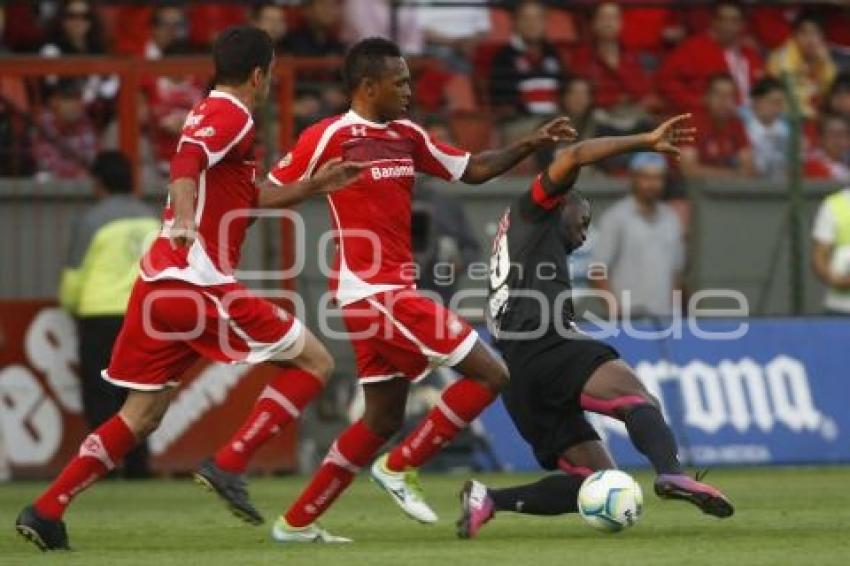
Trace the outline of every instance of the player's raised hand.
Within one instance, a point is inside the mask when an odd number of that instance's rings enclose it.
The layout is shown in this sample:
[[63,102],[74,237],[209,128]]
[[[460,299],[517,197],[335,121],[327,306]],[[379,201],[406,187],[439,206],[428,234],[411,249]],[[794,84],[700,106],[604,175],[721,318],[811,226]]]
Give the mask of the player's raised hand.
[[649,148],[654,151],[670,154],[678,157],[681,153],[680,146],[690,144],[694,142],[696,138],[697,128],[684,125],[686,121],[691,119],[692,115],[688,113],[679,115],[669,119],[659,126],[649,134]]
[[572,127],[570,119],[564,116],[554,119],[546,123],[535,132],[534,136],[536,143],[545,143],[574,142],[578,137],[578,132]]
[[356,179],[364,169],[372,164],[368,162],[344,161],[341,158],[336,158],[328,161],[319,169],[312,179],[315,184],[315,192],[320,193],[327,193],[336,191],[341,189],[348,185]]

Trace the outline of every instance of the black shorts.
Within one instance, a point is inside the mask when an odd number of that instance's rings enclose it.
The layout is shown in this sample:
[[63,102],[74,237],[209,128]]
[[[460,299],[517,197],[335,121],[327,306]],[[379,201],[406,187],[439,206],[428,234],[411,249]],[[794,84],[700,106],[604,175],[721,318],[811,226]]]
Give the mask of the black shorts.
[[539,463],[544,469],[556,469],[558,460],[566,449],[586,441],[599,440],[597,432],[585,418],[580,402],[580,396],[586,383],[597,368],[608,361],[619,359],[619,353],[609,345],[588,337],[565,338],[557,335],[548,335],[538,340],[498,345],[510,370],[510,383],[502,395],[504,403],[520,434],[530,444]]

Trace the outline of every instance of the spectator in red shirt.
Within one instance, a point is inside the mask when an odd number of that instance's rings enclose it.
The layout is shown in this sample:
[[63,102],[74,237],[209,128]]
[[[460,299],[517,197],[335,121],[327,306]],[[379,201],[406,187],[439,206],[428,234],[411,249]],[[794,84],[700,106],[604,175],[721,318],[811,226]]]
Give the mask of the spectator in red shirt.
[[681,111],[694,111],[699,109],[710,78],[717,74],[730,75],[736,85],[740,103],[747,103],[748,94],[755,81],[763,74],[763,62],[756,51],[743,43],[744,19],[739,3],[723,0],[715,4],[711,25],[709,30],[684,41],[670,54],[664,63],[658,77],[660,92]]
[[703,111],[696,113],[692,122],[698,132],[695,146],[683,148],[681,162],[684,173],[689,176],[718,178],[755,175],[755,170],[752,154],[745,129],[737,113],[737,95],[735,81],[729,75],[716,75],[709,80]]
[[804,164],[804,176],[811,178],[846,182],[850,181],[850,162],[847,158],[850,154],[850,126],[847,119],[841,116],[833,114],[827,114],[819,121],[819,145],[807,155]]
[[620,37],[623,29],[622,13],[619,6],[613,2],[606,2],[599,5],[595,11],[592,21],[592,43],[581,46],[573,57],[571,67],[577,74],[587,77],[593,85],[596,97],[596,106],[630,116],[637,114],[642,116],[654,106],[650,80],[641,67],[636,55],[623,48]]
[[95,128],[86,114],[79,81],[60,79],[49,96],[48,104],[36,118],[37,125],[33,137],[32,146],[33,158],[37,175],[41,179],[77,179],[85,177],[98,151],[98,143]]
[[[660,5],[645,6],[641,0],[632,0],[624,3],[623,14],[625,24],[621,38],[625,49],[657,53],[661,51],[667,46],[679,43],[686,36],[686,30],[677,11]],[[667,4],[672,4],[673,0],[668,0]],[[629,6],[629,4],[636,4],[639,6]]]

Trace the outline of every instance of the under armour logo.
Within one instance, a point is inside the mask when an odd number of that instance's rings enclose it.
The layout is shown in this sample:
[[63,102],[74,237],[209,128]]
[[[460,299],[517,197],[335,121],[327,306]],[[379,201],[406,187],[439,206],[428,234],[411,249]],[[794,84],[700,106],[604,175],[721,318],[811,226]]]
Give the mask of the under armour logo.
[[356,125],[351,127],[351,135],[358,137],[366,137],[367,129],[365,125]]

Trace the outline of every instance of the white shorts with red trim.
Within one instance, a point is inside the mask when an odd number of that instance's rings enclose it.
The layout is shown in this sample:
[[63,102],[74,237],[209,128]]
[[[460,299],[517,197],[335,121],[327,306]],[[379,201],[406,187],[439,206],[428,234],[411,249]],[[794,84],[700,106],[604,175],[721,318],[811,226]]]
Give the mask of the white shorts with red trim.
[[408,288],[380,293],[342,307],[344,321],[356,356],[357,374],[361,383],[373,383],[404,377],[414,382],[425,377],[433,368],[443,366],[453,367],[460,363],[471,351],[478,339],[476,331],[451,311],[419,293],[414,289]]
[[101,373],[104,379],[118,386],[144,391],[154,391],[178,384],[182,374],[203,357],[215,361],[233,363],[257,363],[274,359],[288,359],[296,355],[304,332],[302,323],[281,308],[257,296],[240,283],[203,287],[177,280],[144,281],[140,277],[133,288],[122,328],[114,345],[109,367]]

